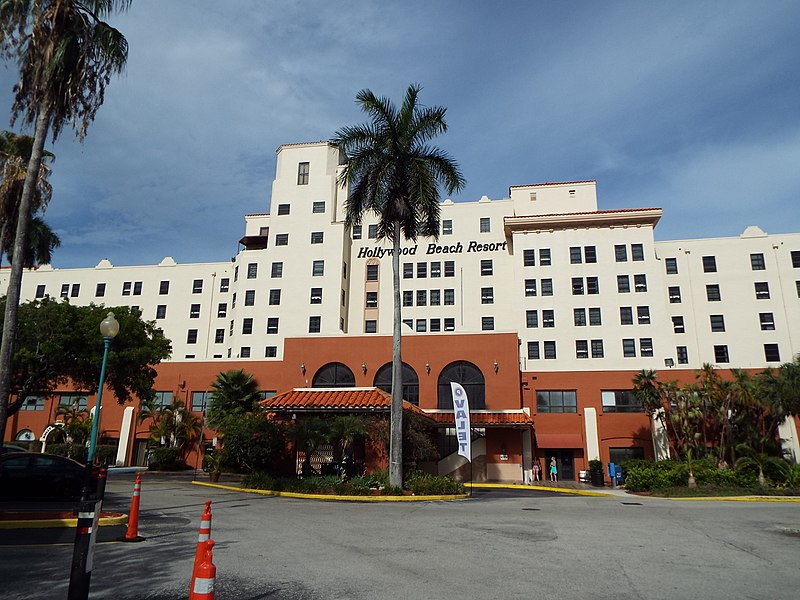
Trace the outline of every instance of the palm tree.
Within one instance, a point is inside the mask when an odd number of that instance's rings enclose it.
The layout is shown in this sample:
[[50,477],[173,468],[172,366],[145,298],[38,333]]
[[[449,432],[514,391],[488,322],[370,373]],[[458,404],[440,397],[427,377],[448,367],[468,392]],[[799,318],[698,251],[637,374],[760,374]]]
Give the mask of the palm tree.
[[390,485],[402,486],[402,386],[400,266],[399,260],[401,239],[416,240],[418,235],[438,238],[441,188],[450,194],[462,188],[465,181],[455,161],[445,152],[427,144],[432,139],[447,130],[444,107],[424,107],[417,103],[420,86],[412,85],[407,88],[404,100],[399,109],[386,97],[377,97],[369,90],[362,90],[355,98],[371,119],[369,124],[346,127],[337,131],[331,143],[339,147],[347,159],[340,177],[340,183],[349,185],[349,195],[345,206],[347,226],[360,225],[365,213],[372,213],[378,216],[377,236],[379,240],[388,239],[392,245],[393,295],[394,299],[391,419],[389,468]]
[[113,13],[127,10],[132,0],[0,0],[0,56],[19,63],[21,80],[14,86],[15,97],[12,109],[12,122],[21,116],[25,124],[34,126],[34,138],[19,204],[11,273],[8,286],[0,356],[0,432],[5,429],[10,388],[10,369],[30,220],[43,157],[46,138],[50,132],[54,142],[66,122],[72,123],[82,141],[104,98],[104,91],[112,75],[122,73],[127,59],[128,43],[122,34],[102,20]]
[[211,402],[207,412],[207,424],[213,428],[220,428],[227,417],[253,412],[261,398],[259,385],[252,375],[241,369],[219,373],[216,379],[212,384]]
[[758,472],[758,482],[761,487],[766,487],[767,481],[764,472],[765,468],[771,467],[777,472],[784,476],[788,475],[789,469],[788,463],[784,460],[778,457],[772,456],[765,452],[756,450],[745,444],[739,444],[736,448],[737,452],[742,455],[736,462],[734,467],[738,470],[742,470],[748,468],[757,468]]

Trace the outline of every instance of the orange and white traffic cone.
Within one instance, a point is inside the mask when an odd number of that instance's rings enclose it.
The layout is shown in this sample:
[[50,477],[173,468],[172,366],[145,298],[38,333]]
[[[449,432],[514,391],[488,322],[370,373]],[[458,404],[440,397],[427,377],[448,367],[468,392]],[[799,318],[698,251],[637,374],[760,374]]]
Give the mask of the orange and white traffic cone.
[[138,542],[143,541],[146,539],[138,535],[138,523],[140,502],[141,484],[141,473],[137,472],[129,516],[127,534],[119,541],[128,542]]
[[206,547],[206,542],[210,539],[212,515],[211,510],[211,500],[206,500],[205,505],[205,509],[201,518],[201,522],[199,530],[198,539],[194,563],[196,565],[202,562],[205,557]]
[[214,600],[215,596],[215,589],[216,567],[213,563],[213,551],[214,541],[209,539],[204,545],[206,550],[203,560],[198,564],[194,565],[192,581],[190,587],[189,600]]

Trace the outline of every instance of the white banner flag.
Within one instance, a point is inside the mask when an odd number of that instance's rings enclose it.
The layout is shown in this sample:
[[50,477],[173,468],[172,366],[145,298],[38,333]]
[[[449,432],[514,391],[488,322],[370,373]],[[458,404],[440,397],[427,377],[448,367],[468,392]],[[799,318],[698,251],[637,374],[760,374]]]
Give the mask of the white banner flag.
[[451,382],[456,433],[458,444],[458,454],[464,456],[467,460],[471,462],[471,434],[469,410],[469,403],[466,391],[459,383]]

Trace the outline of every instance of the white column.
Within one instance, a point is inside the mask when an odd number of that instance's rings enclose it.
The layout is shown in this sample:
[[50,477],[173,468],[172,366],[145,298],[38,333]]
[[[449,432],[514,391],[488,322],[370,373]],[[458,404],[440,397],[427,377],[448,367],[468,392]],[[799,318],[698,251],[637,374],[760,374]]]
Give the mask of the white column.
[[652,433],[654,453],[655,460],[665,460],[669,458],[669,445],[667,431],[663,419],[663,409],[659,409],[652,417]]
[[795,463],[800,462],[800,443],[798,439],[798,434],[794,417],[790,415],[779,425],[778,431],[784,453],[787,454],[789,459]]
[[532,443],[531,428],[527,428],[521,432],[522,436],[522,450],[523,472],[523,483],[527,484],[531,483],[532,475],[531,477],[532,459]]
[[133,427],[134,407],[130,406],[124,408],[122,420],[120,427],[120,435],[117,454],[115,464],[117,466],[125,466],[127,460],[127,456],[131,438],[133,431]]
[[584,408],[585,431],[587,460],[600,460],[599,447],[599,439],[598,432],[597,413],[595,408]]

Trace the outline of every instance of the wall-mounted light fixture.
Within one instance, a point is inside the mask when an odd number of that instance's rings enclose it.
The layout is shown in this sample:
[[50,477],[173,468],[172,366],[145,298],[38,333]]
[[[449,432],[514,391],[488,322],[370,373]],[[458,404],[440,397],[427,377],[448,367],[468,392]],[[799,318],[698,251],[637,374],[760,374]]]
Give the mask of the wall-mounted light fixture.
[[669,368],[675,367],[674,366],[674,360],[671,358],[665,358],[664,361],[665,366]]
[[361,366],[363,374],[366,374],[367,370],[367,366],[366,365],[363,361]]
[[431,367],[428,361],[426,361],[425,366],[426,373],[429,375],[431,371]]
[[497,361],[495,360],[493,364],[494,372],[497,374],[499,370],[499,365]]
[[300,370],[302,375],[305,375],[306,371],[306,368],[304,362],[300,364]]

